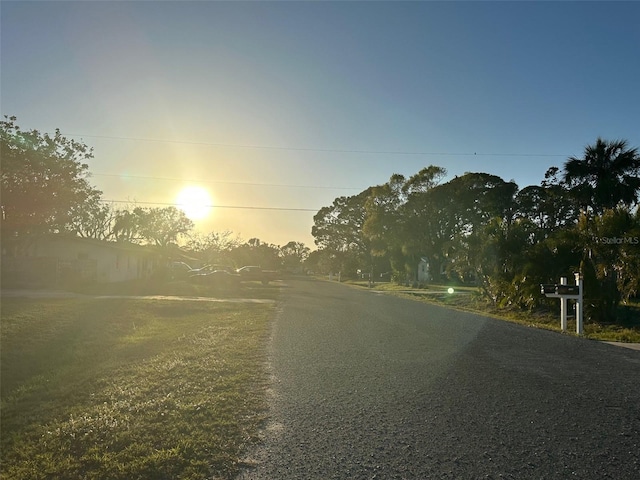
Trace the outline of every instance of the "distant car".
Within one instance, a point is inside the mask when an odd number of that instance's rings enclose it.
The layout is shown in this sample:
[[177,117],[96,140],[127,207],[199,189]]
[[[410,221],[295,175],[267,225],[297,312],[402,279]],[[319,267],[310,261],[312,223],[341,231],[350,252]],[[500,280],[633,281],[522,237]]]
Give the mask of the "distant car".
[[235,268],[227,265],[213,265],[209,267],[212,271],[219,270],[226,271],[230,273],[235,274],[236,273]]
[[191,266],[184,262],[178,261],[171,263],[170,267],[172,270],[181,271],[185,271],[193,270]]
[[214,270],[202,273],[196,273],[189,276],[188,280],[193,283],[203,284],[217,286],[231,286],[238,285],[241,279],[239,275],[230,272],[226,270]]
[[172,262],[169,267],[169,271],[170,277],[173,280],[186,278],[192,270],[193,270],[191,266],[184,262],[178,262]]
[[266,285],[272,280],[276,280],[278,276],[278,272],[270,270],[264,270],[258,266],[245,266],[236,270],[236,272],[240,277],[244,281],[259,281]]
[[199,268],[193,268],[189,270],[188,274],[190,275],[203,274],[212,272],[214,270],[211,266],[207,265],[204,266]]

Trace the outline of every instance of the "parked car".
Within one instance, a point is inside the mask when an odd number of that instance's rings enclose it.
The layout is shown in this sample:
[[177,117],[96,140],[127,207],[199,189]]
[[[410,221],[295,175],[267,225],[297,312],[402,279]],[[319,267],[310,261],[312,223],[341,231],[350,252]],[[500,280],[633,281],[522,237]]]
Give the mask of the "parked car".
[[198,274],[203,274],[212,272],[214,269],[209,265],[205,265],[205,266],[198,268],[192,268],[188,273],[189,277],[190,276]]
[[278,272],[271,270],[264,270],[258,266],[245,266],[236,270],[236,272],[240,277],[242,281],[259,281],[266,285],[271,281],[278,279]]
[[184,262],[177,261],[171,263],[168,269],[169,273],[169,278],[172,280],[176,280],[183,279],[189,276],[190,272],[193,270],[191,266]]
[[206,271],[202,273],[195,273],[189,276],[188,280],[193,283],[203,284],[217,286],[234,286],[240,283],[241,278],[238,274],[230,272],[226,270],[214,270],[212,271]]

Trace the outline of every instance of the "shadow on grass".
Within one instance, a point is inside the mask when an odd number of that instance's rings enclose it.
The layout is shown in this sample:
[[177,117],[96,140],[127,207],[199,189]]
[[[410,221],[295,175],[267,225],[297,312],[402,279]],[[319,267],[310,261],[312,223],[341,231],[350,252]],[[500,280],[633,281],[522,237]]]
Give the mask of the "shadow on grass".
[[264,285],[259,282],[246,282],[226,284],[222,283],[214,284],[192,283],[185,280],[179,280],[164,282],[149,280],[134,281],[104,284],[76,285],[66,288],[71,292],[89,295],[106,296],[149,296],[153,295],[193,297],[232,298],[276,299],[280,291],[281,285],[280,281]]
[[1,348],[2,388],[2,455],[0,469],[1,478],[24,479],[51,478],[183,478],[188,479],[233,478],[243,447],[255,437],[264,404],[263,346],[273,307],[264,305],[166,301],[119,298],[25,299],[3,299]]

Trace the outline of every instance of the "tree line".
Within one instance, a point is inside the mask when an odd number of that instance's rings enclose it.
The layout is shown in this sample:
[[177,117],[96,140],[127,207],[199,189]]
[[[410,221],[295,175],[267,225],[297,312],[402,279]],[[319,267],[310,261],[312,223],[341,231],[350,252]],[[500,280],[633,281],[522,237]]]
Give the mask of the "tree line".
[[4,116],[0,124],[1,185],[0,200],[1,215],[0,220],[3,254],[21,255],[33,239],[48,234],[63,234],[98,240],[133,243],[153,246],[168,255],[176,250],[180,242],[184,251],[200,263],[212,263],[226,265],[258,265],[272,269],[299,270],[309,254],[309,248],[300,242],[292,241],[283,246],[269,244],[253,238],[245,242],[229,231],[204,233],[194,232],[194,223],[177,207],[143,207],[135,205],[118,208],[102,200],[102,192],[91,184],[88,162],[93,156],[93,150],[80,142],[64,137],[57,128],[53,134],[42,133],[37,130],[21,130],[15,117]]
[[587,317],[599,321],[615,321],[619,305],[637,297],[640,286],[640,154],[625,141],[609,141],[600,139],[585,148],[582,158],[568,158],[562,167],[549,167],[541,184],[522,187],[489,173],[467,173],[444,182],[447,172],[443,167],[429,166],[408,178],[395,173],[385,184],[370,187],[355,196],[342,196],[317,212],[311,232],[318,248],[314,253],[301,242],[292,241],[283,246],[272,245],[253,238],[246,242],[228,232],[193,233],[194,223],[176,207],[152,208],[136,206],[117,208],[103,201],[101,192],[91,184],[87,161],[93,157],[93,150],[80,142],[65,138],[58,129],[52,134],[21,130],[13,116],[0,121],[1,159],[0,222],[3,254],[16,254],[34,238],[44,234],[56,233],[109,241],[146,244],[168,252],[179,244],[202,263],[254,265],[298,271],[303,266],[318,273],[341,272],[344,278],[361,272],[375,276],[387,272],[395,281],[417,283],[417,267],[422,258],[428,262],[432,282],[456,282],[476,284],[483,296],[496,305],[534,309],[548,302],[539,292],[539,283],[556,283],[558,278],[579,270],[584,278]]
[[567,159],[562,168],[550,167],[540,185],[531,185],[521,189],[515,183],[487,173],[466,173],[443,183],[447,171],[432,164],[409,178],[395,173],[385,184],[371,187],[356,195],[339,197],[315,215],[312,231],[318,250],[312,253],[308,262],[321,272],[341,272],[343,276],[363,272],[375,276],[388,271],[397,282],[417,282],[417,266],[422,258],[428,261],[432,282],[456,282],[476,284],[484,297],[498,306],[513,306],[532,310],[550,303],[540,292],[540,283],[557,283],[560,276],[572,277],[572,272],[581,272],[584,280],[587,318],[603,322],[616,321],[619,304],[637,298],[640,285],[640,211],[638,207],[640,188],[640,154],[625,141],[609,141],[598,138],[595,144],[587,146],[582,157]]

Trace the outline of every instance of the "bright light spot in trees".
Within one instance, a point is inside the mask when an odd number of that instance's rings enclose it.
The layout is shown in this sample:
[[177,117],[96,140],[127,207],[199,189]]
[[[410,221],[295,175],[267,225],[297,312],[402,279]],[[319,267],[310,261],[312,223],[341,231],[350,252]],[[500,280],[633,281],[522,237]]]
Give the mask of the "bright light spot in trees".
[[176,203],[179,208],[184,211],[185,215],[192,220],[199,220],[204,218],[209,215],[212,207],[212,200],[210,194],[205,188],[198,186],[187,186],[182,189],[176,198]]

